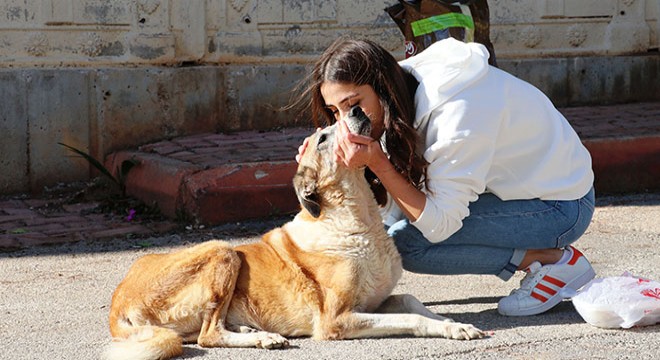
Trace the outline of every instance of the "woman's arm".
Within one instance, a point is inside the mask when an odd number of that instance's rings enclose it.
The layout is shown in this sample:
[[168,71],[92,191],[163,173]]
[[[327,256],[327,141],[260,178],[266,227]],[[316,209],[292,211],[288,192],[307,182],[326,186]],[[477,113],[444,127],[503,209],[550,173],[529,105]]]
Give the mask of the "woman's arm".
[[390,195],[405,215],[424,235],[431,242],[443,241],[461,228],[463,219],[469,215],[469,203],[476,200],[486,187],[486,176],[491,165],[501,115],[496,107],[469,106],[466,101],[458,100],[445,104],[431,115],[425,134],[425,141],[429,144],[424,153],[424,158],[429,162],[427,173],[428,193],[415,189],[404,177],[397,173],[380,146],[380,143],[369,138],[349,133],[345,125],[341,126],[337,141],[339,146],[336,150],[338,159],[348,166],[368,166],[379,178]]

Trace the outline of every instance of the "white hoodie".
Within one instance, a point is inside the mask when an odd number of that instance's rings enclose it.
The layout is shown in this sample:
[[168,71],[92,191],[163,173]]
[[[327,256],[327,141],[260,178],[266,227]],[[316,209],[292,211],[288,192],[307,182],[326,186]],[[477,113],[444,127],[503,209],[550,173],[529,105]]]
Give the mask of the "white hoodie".
[[[468,205],[485,192],[491,192],[503,200],[525,199],[560,200],[574,200],[582,197],[592,188],[593,178],[590,155],[570,125],[542,92],[530,84],[487,64],[488,52],[481,44],[465,43],[449,38],[435,43],[419,54],[400,62],[403,69],[411,73],[420,82],[415,97],[416,115],[414,124],[423,141],[419,150],[430,164],[428,168],[429,190],[426,194],[426,204],[421,216],[413,223],[430,242],[439,242],[446,239],[462,227],[462,220],[469,215]],[[385,224],[391,225],[405,216],[390,197],[387,204],[382,210]]]

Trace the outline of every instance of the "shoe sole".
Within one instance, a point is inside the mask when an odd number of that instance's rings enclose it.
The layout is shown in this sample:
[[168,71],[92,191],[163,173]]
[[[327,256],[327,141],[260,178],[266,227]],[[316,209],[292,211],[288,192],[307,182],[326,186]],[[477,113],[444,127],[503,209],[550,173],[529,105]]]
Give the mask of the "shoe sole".
[[[557,294],[551,297],[545,302],[535,307],[530,308],[514,313],[508,313],[501,311],[498,307],[498,311],[501,315],[510,316],[528,316],[540,314],[549,310],[563,301],[565,297],[561,295],[561,290]],[[569,288],[576,291],[585,285],[595,277],[595,271],[591,266],[586,272],[576,278],[565,286],[564,288]]]

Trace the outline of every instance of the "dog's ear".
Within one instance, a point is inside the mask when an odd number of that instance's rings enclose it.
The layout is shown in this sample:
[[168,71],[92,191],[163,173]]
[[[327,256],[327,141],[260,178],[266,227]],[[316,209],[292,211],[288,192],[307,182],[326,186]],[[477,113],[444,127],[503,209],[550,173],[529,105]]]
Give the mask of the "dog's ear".
[[320,217],[321,209],[320,198],[317,191],[316,180],[316,174],[312,169],[305,167],[298,171],[294,177],[294,188],[300,204],[304,208],[315,218]]
[[306,192],[303,194],[298,194],[299,201],[304,208],[315,218],[319,217],[321,212],[321,208],[317,192]]

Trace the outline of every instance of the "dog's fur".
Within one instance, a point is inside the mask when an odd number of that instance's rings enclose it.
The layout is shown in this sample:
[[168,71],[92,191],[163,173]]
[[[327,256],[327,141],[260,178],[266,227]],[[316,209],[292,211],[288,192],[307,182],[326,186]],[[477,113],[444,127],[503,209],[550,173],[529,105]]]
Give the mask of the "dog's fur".
[[[260,242],[233,247],[221,241],[210,241],[174,253],[147,255],[137,260],[113,295],[109,321],[113,341],[106,352],[106,357],[113,359],[166,359],[182,353],[182,342],[195,342],[204,347],[247,347],[278,348],[288,346],[287,337],[311,336],[316,339],[340,339],[405,335],[469,339],[482,337],[483,333],[472,325],[457,323],[428,311],[421,302],[410,295],[389,296],[402,273],[401,260],[392,240],[385,232],[374,197],[364,177],[364,169],[349,169],[335,163],[333,149],[335,125],[312,134],[294,179],[294,185],[303,209],[292,221],[265,234]],[[369,134],[369,127],[364,125],[364,114],[347,120],[358,133]]]

